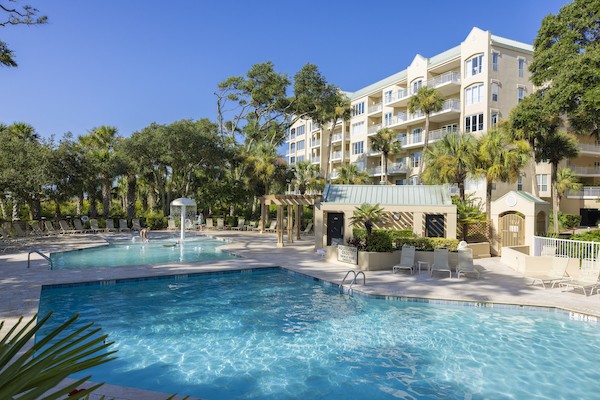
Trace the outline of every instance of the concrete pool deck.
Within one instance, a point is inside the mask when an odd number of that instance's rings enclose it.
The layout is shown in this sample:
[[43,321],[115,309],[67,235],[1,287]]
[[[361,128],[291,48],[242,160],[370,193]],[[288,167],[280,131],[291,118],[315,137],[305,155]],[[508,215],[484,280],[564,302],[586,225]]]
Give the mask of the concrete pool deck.
[[[79,270],[48,270],[48,261],[35,254],[31,254],[31,268],[27,268],[28,250],[38,249],[45,253],[70,249],[76,249],[107,244],[106,240],[129,240],[137,234],[112,234],[100,235],[88,234],[41,238],[20,245],[0,254],[0,319],[6,323],[0,334],[4,334],[20,317],[31,318],[37,312],[42,285],[109,280],[151,276],[172,275],[271,266],[278,266],[333,283],[339,284],[348,270],[352,269],[350,265],[326,262],[324,258],[314,252],[312,236],[277,249],[275,235],[255,232],[223,231],[211,231],[202,233],[228,240],[224,245],[224,249],[242,257],[232,259],[180,264],[145,265],[130,267],[114,267]],[[531,281],[501,262],[499,258],[477,259],[474,264],[483,270],[480,279],[447,277],[441,274],[430,277],[428,272],[414,274],[404,273],[394,274],[390,271],[366,271],[366,286],[359,284],[354,286],[354,291],[368,294],[485,303],[537,306],[563,309],[574,313],[574,318],[600,317],[600,295],[585,296],[581,291],[564,291],[559,288],[545,289],[528,285]],[[136,389],[104,385],[97,393],[102,393],[117,400],[152,399],[164,399],[169,397],[163,393],[149,392]]]

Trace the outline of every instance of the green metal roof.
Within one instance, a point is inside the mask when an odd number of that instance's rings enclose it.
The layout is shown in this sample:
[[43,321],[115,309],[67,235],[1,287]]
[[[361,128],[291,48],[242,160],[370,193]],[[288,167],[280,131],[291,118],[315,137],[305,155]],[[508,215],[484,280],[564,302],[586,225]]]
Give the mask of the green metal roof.
[[451,206],[452,203],[448,187],[443,185],[327,185],[323,193],[322,203],[348,204],[359,205],[364,203],[384,205],[434,206]]
[[511,192],[521,197],[527,201],[535,203],[546,204],[550,204],[546,201],[541,199],[542,198],[537,197],[532,194],[528,192],[520,191],[513,191]]

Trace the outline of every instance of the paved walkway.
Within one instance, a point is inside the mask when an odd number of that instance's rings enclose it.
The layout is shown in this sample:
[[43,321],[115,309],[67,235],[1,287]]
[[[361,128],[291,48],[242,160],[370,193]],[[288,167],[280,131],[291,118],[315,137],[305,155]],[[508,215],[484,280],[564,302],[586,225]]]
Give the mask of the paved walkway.
[[[106,240],[131,239],[132,234],[86,235],[73,235],[50,238],[41,238],[0,254],[0,320],[5,320],[5,327],[0,335],[16,322],[19,316],[32,317],[37,312],[41,287],[45,284],[70,283],[149,276],[168,275],[270,266],[279,266],[337,284],[351,267],[346,264],[330,263],[314,252],[312,237],[307,237],[281,248],[276,248],[276,235],[253,232],[221,231],[212,231],[206,233],[229,240],[224,248],[242,257],[239,258],[197,263],[151,265],[73,270],[48,270],[48,261],[35,254],[31,255],[31,268],[27,268],[28,249],[35,248],[45,253],[67,248],[80,248],[107,244]],[[552,307],[574,312],[576,317],[600,317],[600,295],[585,296],[580,292],[563,292],[560,288],[545,289],[529,286],[529,280],[500,262],[498,258],[474,260],[483,271],[480,279],[466,278],[450,278],[441,274],[430,277],[427,272],[411,275],[407,273],[393,274],[389,271],[366,271],[366,286],[354,285],[355,291],[371,294],[471,302]],[[107,385],[102,388],[102,392],[115,399],[165,399],[167,395]]]

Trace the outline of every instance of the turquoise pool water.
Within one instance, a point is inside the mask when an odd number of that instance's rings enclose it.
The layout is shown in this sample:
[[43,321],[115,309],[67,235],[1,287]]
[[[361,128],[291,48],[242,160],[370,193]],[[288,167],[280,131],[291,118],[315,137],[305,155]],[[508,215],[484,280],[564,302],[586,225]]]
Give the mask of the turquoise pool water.
[[579,399],[597,397],[600,374],[600,327],[594,322],[572,320],[563,312],[431,304],[340,295],[336,287],[283,270],[275,270],[196,276],[183,279],[166,279],[87,286],[43,288],[40,305],[40,314],[55,310],[52,320],[57,324],[77,312],[81,312],[81,322],[95,321],[116,345],[118,360],[92,370],[93,380],[209,399]]
[[131,241],[114,243],[101,247],[55,253],[50,254],[53,269],[92,268],[149,264],[172,263],[191,262],[230,258],[233,256],[216,248],[224,245],[224,241],[205,237],[188,239],[181,244],[176,244],[179,238],[151,238],[150,242]]

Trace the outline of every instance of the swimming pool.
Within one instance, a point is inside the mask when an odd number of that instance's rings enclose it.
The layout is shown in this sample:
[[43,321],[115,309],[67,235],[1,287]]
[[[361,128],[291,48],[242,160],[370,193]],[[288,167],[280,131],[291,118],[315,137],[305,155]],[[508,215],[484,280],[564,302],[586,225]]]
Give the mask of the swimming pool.
[[177,244],[177,238],[155,237],[145,243],[138,241],[115,242],[106,246],[55,253],[50,254],[53,269],[89,268],[168,263],[192,262],[231,258],[235,256],[217,249],[225,244],[222,240],[204,237],[186,239],[182,244]]
[[39,313],[56,310],[52,320],[57,323],[79,311],[81,323],[93,321],[115,342],[118,359],[91,371],[95,381],[214,399],[425,399],[497,399],[588,398],[597,392],[597,383],[600,379],[600,328],[595,322],[571,320],[565,312],[524,310],[519,308],[475,307],[339,295],[337,287],[282,270],[265,269],[261,271],[217,274],[110,284],[42,289]]

